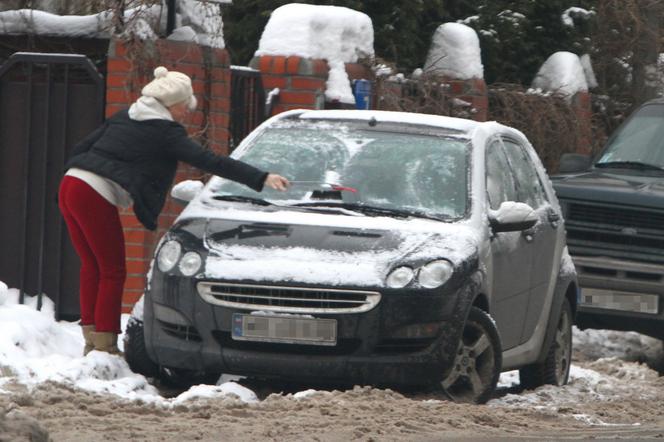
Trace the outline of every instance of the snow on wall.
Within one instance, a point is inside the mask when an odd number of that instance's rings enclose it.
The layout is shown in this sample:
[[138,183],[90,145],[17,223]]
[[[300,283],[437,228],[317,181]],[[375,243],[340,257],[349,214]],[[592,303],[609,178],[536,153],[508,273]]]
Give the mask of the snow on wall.
[[464,80],[474,78],[483,78],[483,66],[481,62],[481,52],[479,39],[475,31],[470,27],[460,23],[445,23],[437,28],[434,34],[432,44],[425,63],[424,71],[437,73],[457,79]]
[[328,100],[354,104],[355,100],[350,87],[350,82],[343,63],[357,62],[361,58],[374,56],[372,20],[366,14],[343,7],[310,5],[293,3],[278,8],[273,11],[261,37],[255,56],[271,55],[292,56],[327,60],[330,68],[326,91],[326,96]]
[[561,16],[562,23],[566,26],[571,28],[575,27],[575,21],[573,21],[577,18],[587,20],[596,15],[596,12],[591,10],[591,11],[578,7],[570,7],[563,12]]
[[561,51],[553,54],[545,61],[536,75],[532,85],[533,88],[545,91],[557,92],[563,95],[570,97],[579,92],[584,92],[588,91],[588,84],[583,65],[579,57],[575,54],[570,52]]
[[[70,15],[62,16],[35,9],[0,11],[0,34],[32,34],[71,37],[110,38],[113,27],[113,14],[109,11],[84,16]],[[176,17],[176,23],[179,27],[171,33],[172,40],[189,41],[210,47],[225,48],[222,28],[223,24],[219,5],[191,0],[180,0],[178,4],[180,12]],[[124,15],[124,21],[127,25],[127,31],[142,39],[153,40],[166,26],[166,14],[158,4],[127,9]]]

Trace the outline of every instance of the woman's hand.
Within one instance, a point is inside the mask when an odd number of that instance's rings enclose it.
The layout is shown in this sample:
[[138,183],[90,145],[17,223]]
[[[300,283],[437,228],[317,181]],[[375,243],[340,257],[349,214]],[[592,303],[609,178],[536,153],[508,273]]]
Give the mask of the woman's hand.
[[277,174],[269,173],[265,181],[265,184],[273,189],[281,191],[286,191],[290,185],[289,181],[285,178]]

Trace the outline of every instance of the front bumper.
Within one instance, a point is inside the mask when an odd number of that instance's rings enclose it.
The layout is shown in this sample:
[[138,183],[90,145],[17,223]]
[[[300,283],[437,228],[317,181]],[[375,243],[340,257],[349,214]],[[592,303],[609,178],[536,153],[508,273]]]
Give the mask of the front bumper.
[[573,259],[578,272],[581,289],[576,324],[581,328],[595,328],[638,332],[664,340],[664,266],[599,257],[574,256]]
[[[382,292],[382,298],[378,305],[369,311],[358,313],[313,314],[314,317],[337,320],[337,346],[324,346],[270,343],[233,340],[231,334],[233,313],[248,313],[253,310],[233,308],[211,304],[203,300],[196,290],[196,280],[155,272],[146,297],[144,314],[146,346],[150,357],[159,365],[190,370],[320,382],[347,382],[377,384],[423,384],[440,380],[453,359],[468,309],[472,301],[472,288],[465,286],[434,293],[422,290]],[[403,328],[414,324],[437,324],[436,331],[427,336],[403,337]]]

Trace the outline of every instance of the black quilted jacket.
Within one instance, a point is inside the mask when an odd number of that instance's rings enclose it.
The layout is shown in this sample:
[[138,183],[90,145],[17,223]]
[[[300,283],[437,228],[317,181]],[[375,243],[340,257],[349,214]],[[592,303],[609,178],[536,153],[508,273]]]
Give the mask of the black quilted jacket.
[[154,230],[157,226],[157,218],[164,205],[167,193],[174,179],[178,161],[183,161],[207,172],[242,183],[257,191],[262,190],[267,173],[240,161],[227,157],[217,155],[201,146],[189,138],[184,127],[180,124],[172,121],[159,119],[136,121],[129,118],[127,109],[116,113],[101,126],[74,147],[65,169],[74,167],[90,171],[112,180],[129,192],[134,202],[134,212],[139,220],[147,229]]

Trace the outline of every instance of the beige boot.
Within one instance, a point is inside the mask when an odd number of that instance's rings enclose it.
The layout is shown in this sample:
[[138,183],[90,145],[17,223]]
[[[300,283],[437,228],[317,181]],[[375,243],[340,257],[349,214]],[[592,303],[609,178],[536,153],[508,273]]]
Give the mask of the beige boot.
[[94,349],[94,344],[92,338],[92,334],[95,330],[95,325],[82,325],[81,328],[83,336],[85,341],[85,345],[83,353],[84,356]]
[[94,349],[99,351],[108,352],[106,353],[122,356],[123,354],[119,350],[117,346],[117,342],[118,334],[110,332],[92,332],[92,338],[94,345]]

